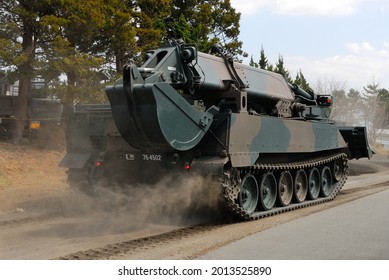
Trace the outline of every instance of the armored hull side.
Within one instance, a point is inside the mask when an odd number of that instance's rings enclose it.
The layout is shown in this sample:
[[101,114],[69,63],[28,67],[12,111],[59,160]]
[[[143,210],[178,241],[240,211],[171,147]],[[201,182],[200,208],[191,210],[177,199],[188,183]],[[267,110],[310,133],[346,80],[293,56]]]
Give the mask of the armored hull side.
[[228,151],[232,165],[235,167],[252,166],[256,163],[260,162],[269,161],[270,155],[274,157],[274,161],[279,157],[288,155],[290,162],[297,159],[307,157],[307,154],[313,154],[330,153],[336,151],[347,151],[347,146],[337,127],[331,123],[320,123],[278,118],[266,116],[257,116],[242,114],[232,114],[230,120],[229,128]]
[[220,184],[224,209],[228,209],[232,215],[244,219],[255,219],[331,200],[337,195],[347,179],[348,170],[347,163],[348,147],[336,125],[330,122],[319,122],[244,114],[228,113],[216,115],[214,123],[211,127],[212,135],[205,137],[197,149],[203,156],[192,161],[192,169],[201,173],[215,176]]

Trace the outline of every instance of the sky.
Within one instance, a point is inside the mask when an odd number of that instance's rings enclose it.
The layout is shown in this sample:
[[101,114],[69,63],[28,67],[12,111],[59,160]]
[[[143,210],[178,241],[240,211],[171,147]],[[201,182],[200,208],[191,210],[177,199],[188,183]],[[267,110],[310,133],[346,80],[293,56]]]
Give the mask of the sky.
[[300,69],[310,84],[314,86],[320,83],[338,83],[345,84],[347,88],[362,90],[364,86],[377,82],[381,88],[389,89],[389,0],[231,0],[231,4],[241,15],[239,40],[243,42],[243,50],[249,54],[248,58],[244,59],[244,63],[248,63],[251,56],[258,63],[261,45],[270,63],[275,64],[280,54],[282,55],[285,67],[290,71],[293,79]]

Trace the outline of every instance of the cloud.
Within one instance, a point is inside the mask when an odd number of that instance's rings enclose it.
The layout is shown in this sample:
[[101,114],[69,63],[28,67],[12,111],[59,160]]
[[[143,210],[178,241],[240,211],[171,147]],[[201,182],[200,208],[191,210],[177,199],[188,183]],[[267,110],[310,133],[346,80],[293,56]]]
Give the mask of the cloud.
[[335,16],[342,16],[354,14],[358,10],[358,6],[362,0],[341,0],[343,1],[336,0],[297,0],[293,1],[283,0],[279,0],[275,2],[277,3],[276,12],[281,14],[294,15],[312,15]]
[[262,10],[269,10],[273,13],[287,15],[309,15],[332,16],[345,16],[353,14],[357,12],[361,3],[370,1],[372,0],[295,0],[255,0],[231,0],[232,6],[244,15],[252,15],[257,13]]
[[339,55],[311,60],[305,57],[283,57],[287,67],[297,72],[301,68],[304,75],[311,84],[323,79],[333,79],[338,81],[347,82],[348,87],[359,89],[368,84],[373,78],[384,88],[389,89],[389,47],[387,43],[383,43],[382,46],[375,46],[367,42],[353,43],[346,44],[345,49],[349,52],[344,55]]
[[366,42],[361,42],[363,43],[348,43],[346,44],[346,48],[353,53],[357,54],[369,52],[374,52],[375,50],[375,49],[370,43]]
[[231,6],[235,8],[238,11],[245,15],[250,15],[255,14],[259,11],[263,9],[267,9],[267,8],[272,6],[273,1],[269,0],[231,0]]

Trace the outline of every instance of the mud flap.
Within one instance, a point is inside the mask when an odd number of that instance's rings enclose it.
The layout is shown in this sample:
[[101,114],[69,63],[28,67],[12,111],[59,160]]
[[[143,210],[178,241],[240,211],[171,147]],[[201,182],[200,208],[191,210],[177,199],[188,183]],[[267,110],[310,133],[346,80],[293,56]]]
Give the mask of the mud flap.
[[349,156],[348,154],[349,159],[357,159],[366,157],[370,159],[374,153],[370,148],[368,143],[367,136],[366,127],[338,127],[341,134],[348,146],[349,152]]
[[202,158],[195,159],[192,161],[191,166],[191,172],[192,172],[204,175],[223,175],[224,165],[229,161],[229,157],[200,157]]
[[80,169],[84,167],[87,163],[91,157],[91,153],[67,153],[64,158],[63,158],[59,164],[59,167],[71,168]]

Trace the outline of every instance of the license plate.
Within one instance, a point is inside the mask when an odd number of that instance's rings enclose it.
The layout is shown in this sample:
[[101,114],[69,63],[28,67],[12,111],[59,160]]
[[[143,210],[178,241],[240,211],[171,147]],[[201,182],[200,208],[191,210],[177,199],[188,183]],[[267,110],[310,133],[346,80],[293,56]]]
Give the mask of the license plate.
[[162,155],[158,154],[142,154],[142,159],[145,161],[162,161]]

